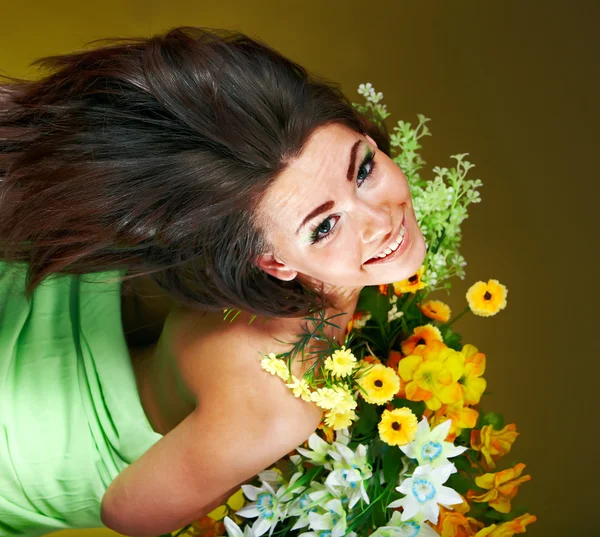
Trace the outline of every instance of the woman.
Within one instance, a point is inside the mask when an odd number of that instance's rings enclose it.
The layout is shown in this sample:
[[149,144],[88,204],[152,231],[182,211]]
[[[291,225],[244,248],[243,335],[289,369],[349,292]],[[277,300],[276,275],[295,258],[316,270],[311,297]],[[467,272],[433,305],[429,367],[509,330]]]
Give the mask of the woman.
[[[338,88],[313,76],[266,45],[239,33],[183,26],[149,39],[126,39],[92,50],[37,60],[53,71],[36,82],[15,80],[0,87],[0,372],[5,383],[0,402],[2,484],[8,492],[0,505],[0,535],[40,535],[58,528],[105,526],[130,536],[151,536],[176,530],[210,511],[241,484],[301,444],[317,427],[322,416],[317,406],[295,398],[282,382],[259,368],[262,354],[286,351],[302,329],[310,312],[343,313],[328,335],[341,339],[362,287],[406,279],[415,273],[425,258],[425,245],[417,224],[406,179],[389,155],[388,133],[358,114]],[[295,360],[291,371],[298,377],[311,363]],[[225,307],[243,312],[231,323],[223,319]]]

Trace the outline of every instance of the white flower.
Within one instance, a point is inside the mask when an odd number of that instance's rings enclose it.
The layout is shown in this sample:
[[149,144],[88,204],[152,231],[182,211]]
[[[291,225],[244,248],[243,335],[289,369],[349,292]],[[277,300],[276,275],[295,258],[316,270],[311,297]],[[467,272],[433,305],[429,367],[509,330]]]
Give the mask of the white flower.
[[388,323],[390,323],[395,320],[403,316],[405,312],[399,311],[398,312],[397,306],[395,303],[390,310],[388,312]]
[[326,442],[317,434],[313,432],[308,440],[309,449],[301,448],[299,447],[295,450],[314,464],[323,465],[325,464],[328,458],[328,453],[332,446]]
[[267,531],[272,534],[278,522],[286,516],[285,509],[285,505],[291,498],[292,492],[288,493],[288,488],[292,486],[302,474],[301,472],[294,474],[287,486],[281,485],[281,479],[278,473],[273,471],[268,471],[260,473],[261,482],[261,486],[257,487],[250,485],[242,485],[241,487],[246,497],[253,502],[245,506],[236,512],[237,515],[246,518],[258,517],[251,527],[255,537],[259,537]]
[[450,463],[433,469],[428,465],[417,467],[411,478],[405,479],[396,490],[406,496],[389,504],[387,508],[403,507],[402,521],[406,521],[420,514],[426,519],[437,525],[439,514],[439,504],[451,510],[449,506],[462,503],[462,499],[458,493],[451,488],[443,486],[451,474],[456,472],[455,464]]
[[448,458],[454,457],[463,453],[468,448],[461,446],[456,446],[451,442],[445,441],[451,426],[451,420],[447,420],[431,430],[427,419],[424,415],[418,426],[414,441],[399,448],[410,458],[416,459],[420,465],[430,465],[431,469],[449,463]]
[[401,514],[396,511],[386,525],[379,528],[374,532],[372,533],[370,537],[439,537],[438,533],[425,523],[423,521],[422,517],[405,521],[401,521]]
[[345,535],[347,526],[346,513],[339,499],[332,499],[327,502],[319,512],[313,512],[309,513],[309,525],[311,529],[316,531],[300,534],[306,537],[317,537],[322,535],[326,535],[332,537],[341,537]]
[[368,463],[366,446],[361,444],[357,447],[356,451],[352,451],[348,446],[337,443],[333,443],[335,448],[328,453],[334,460],[333,465],[333,469],[327,477],[324,484],[331,489],[338,498],[344,496],[348,498],[349,502],[348,506],[351,510],[361,498],[368,504],[370,500],[366,492],[365,482],[372,477],[372,468]]
[[230,518],[227,515],[223,520],[226,529],[229,537],[257,537],[249,525],[245,525],[243,533],[237,524]]

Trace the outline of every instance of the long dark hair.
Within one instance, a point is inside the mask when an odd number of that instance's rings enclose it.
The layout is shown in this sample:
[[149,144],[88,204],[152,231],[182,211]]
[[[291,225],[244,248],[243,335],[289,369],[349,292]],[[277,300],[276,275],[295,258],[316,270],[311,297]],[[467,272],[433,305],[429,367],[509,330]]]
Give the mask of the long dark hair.
[[370,135],[389,156],[389,137],[385,128],[358,114],[337,85],[312,74],[260,41],[230,30],[183,26],[149,38],[106,38],[102,47],[38,59],[32,65],[51,71],[36,82],[3,76],[10,82],[0,85],[0,260],[27,263],[27,298],[46,277],[54,273],[81,274],[126,268],[129,278],[148,273],[167,294],[191,307],[213,310],[232,307],[259,314],[283,317],[303,314],[326,305],[320,297],[295,281],[282,282],[256,267],[253,260],[268,248],[254,211],[268,186],[285,168],[288,161],[299,155],[314,129],[334,122]]

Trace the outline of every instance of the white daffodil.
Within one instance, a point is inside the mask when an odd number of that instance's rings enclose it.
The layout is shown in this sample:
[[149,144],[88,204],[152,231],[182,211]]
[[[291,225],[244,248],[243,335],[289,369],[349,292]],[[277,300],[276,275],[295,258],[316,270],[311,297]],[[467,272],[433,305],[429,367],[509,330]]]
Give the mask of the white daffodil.
[[[255,537],[259,537],[268,531],[272,534],[278,522],[286,517],[286,505],[294,494],[294,491],[288,493],[289,489],[302,474],[302,472],[295,473],[287,485],[282,484],[280,474],[273,471],[267,471],[259,474],[262,481],[260,487],[249,485],[242,485],[242,489],[246,497],[253,502],[238,510],[236,514],[245,518],[257,518],[252,527]],[[303,490],[295,490],[296,494]]]
[[406,496],[389,504],[387,508],[403,507],[402,521],[406,521],[420,514],[427,520],[437,525],[439,513],[439,504],[451,510],[450,505],[463,503],[461,496],[451,488],[443,486],[451,474],[456,472],[456,467],[451,463],[433,469],[428,465],[418,466],[411,477],[404,480],[396,490]]
[[332,446],[321,438],[317,433],[312,433],[308,440],[309,449],[297,447],[296,451],[314,464],[321,465],[325,465],[328,459],[328,453]]
[[227,533],[229,537],[256,537],[256,535],[252,529],[249,525],[245,525],[243,532],[240,528],[232,519],[226,516],[223,520]]
[[327,535],[331,537],[341,537],[345,535],[347,527],[346,513],[339,499],[332,499],[323,505],[318,511],[309,513],[309,523],[310,529],[314,531],[301,534],[307,537],[316,537],[322,535]]
[[345,496],[350,500],[348,506],[351,510],[361,498],[368,504],[369,500],[368,496],[366,492],[365,482],[372,477],[372,468],[368,463],[366,446],[360,444],[355,451],[342,444],[334,443],[335,449],[329,452],[330,456],[334,459],[333,465],[333,469],[327,477],[325,483],[338,497]]
[[423,516],[418,519],[413,519],[405,521],[401,521],[401,514],[396,510],[386,525],[379,528],[369,537],[439,537],[439,534],[423,521]]
[[431,430],[428,423],[427,418],[423,416],[422,420],[418,425],[416,435],[413,441],[399,448],[410,458],[416,459],[420,465],[428,465],[432,468],[444,465],[449,463],[448,458],[454,457],[463,453],[468,448],[461,446],[456,446],[451,442],[445,441],[451,426],[451,420],[447,420]]

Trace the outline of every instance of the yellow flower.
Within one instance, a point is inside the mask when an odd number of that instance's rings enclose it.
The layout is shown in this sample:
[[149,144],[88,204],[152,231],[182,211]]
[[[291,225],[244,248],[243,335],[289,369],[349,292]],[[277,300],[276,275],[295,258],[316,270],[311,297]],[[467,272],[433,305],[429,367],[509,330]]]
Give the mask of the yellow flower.
[[407,399],[414,401],[424,401],[430,410],[439,410],[443,404],[450,404],[458,402],[462,397],[462,389],[458,382],[464,372],[464,356],[458,352],[447,347],[441,341],[433,340],[428,346],[420,345],[416,347],[414,353],[404,358],[399,362],[398,371],[400,377],[405,384],[404,389]]
[[348,428],[357,417],[356,413],[352,410],[344,412],[335,412],[331,410],[326,413],[324,418],[324,422],[326,426],[330,427],[334,430],[338,430]]
[[277,375],[286,382],[289,378],[289,371],[287,365],[284,360],[278,359],[274,353],[270,353],[268,356],[264,357],[261,361],[261,367],[272,375]]
[[405,280],[400,281],[393,283],[394,292],[397,296],[403,293],[413,293],[427,286],[421,279],[426,267],[422,266],[418,269],[417,273]]
[[478,487],[488,490],[480,495],[469,489],[467,497],[476,502],[488,502],[491,507],[497,511],[503,513],[509,513],[511,509],[511,501],[516,495],[520,484],[530,480],[531,476],[527,475],[520,477],[522,472],[525,467],[524,463],[518,463],[514,467],[495,473],[487,473],[475,478],[475,482]]
[[446,441],[453,442],[457,436],[461,433],[463,428],[474,428],[477,422],[479,416],[479,412],[472,408],[464,406],[464,401],[460,400],[455,403],[447,405],[443,405],[440,409],[436,410],[430,420],[431,428],[451,419],[451,424]]
[[388,444],[394,446],[402,446],[407,444],[415,438],[418,424],[417,418],[411,410],[406,407],[390,410],[384,410],[380,421],[378,425],[379,434],[382,440]]
[[488,527],[481,529],[474,537],[512,537],[517,533],[525,533],[527,525],[534,522],[538,519],[533,515],[527,513],[510,521],[508,521],[498,525],[494,524]]
[[326,410],[330,410],[336,407],[339,403],[341,398],[339,393],[335,390],[331,388],[323,387],[325,388],[319,388],[311,393],[311,401],[317,404],[321,408]]
[[482,453],[488,468],[492,469],[496,467],[495,461],[510,451],[511,447],[519,433],[516,430],[516,424],[508,424],[502,429],[498,431],[494,429],[492,425],[486,425],[482,427],[481,431],[474,429],[471,432],[470,442],[473,449]]
[[487,284],[482,281],[477,282],[468,289],[466,296],[470,309],[474,314],[485,317],[494,315],[506,307],[506,301],[507,289],[504,285],[500,284],[498,280],[490,279]]
[[311,402],[311,393],[309,385],[305,379],[299,379],[292,375],[292,382],[285,385],[292,390],[293,394],[296,398],[301,397],[304,401]]
[[331,410],[336,413],[343,414],[349,412],[353,410],[357,407],[357,402],[355,398],[349,390],[342,386],[334,386],[333,389],[338,395],[337,403]]
[[374,364],[371,369],[358,379],[357,382],[362,389],[361,394],[368,403],[380,405],[390,401],[399,390],[400,386],[400,379],[393,369],[380,364]]
[[425,316],[440,321],[444,323],[450,319],[451,314],[451,310],[449,306],[442,302],[437,300],[430,300],[425,303],[421,305],[421,310]]
[[352,352],[343,345],[342,348],[337,350],[329,357],[324,362],[324,369],[331,371],[334,377],[344,377],[351,374],[356,364],[356,359]]
[[465,357],[465,362],[464,371],[458,383],[463,387],[463,396],[465,404],[470,405],[474,405],[478,404],[483,393],[486,387],[486,381],[480,376],[485,372],[486,360],[485,354],[479,352],[477,348],[471,344],[463,345],[461,352]]
[[429,324],[413,328],[413,334],[406,339],[401,344],[402,353],[406,356],[412,354],[418,345],[428,345],[434,340],[443,341],[442,335],[440,331],[436,326]]

